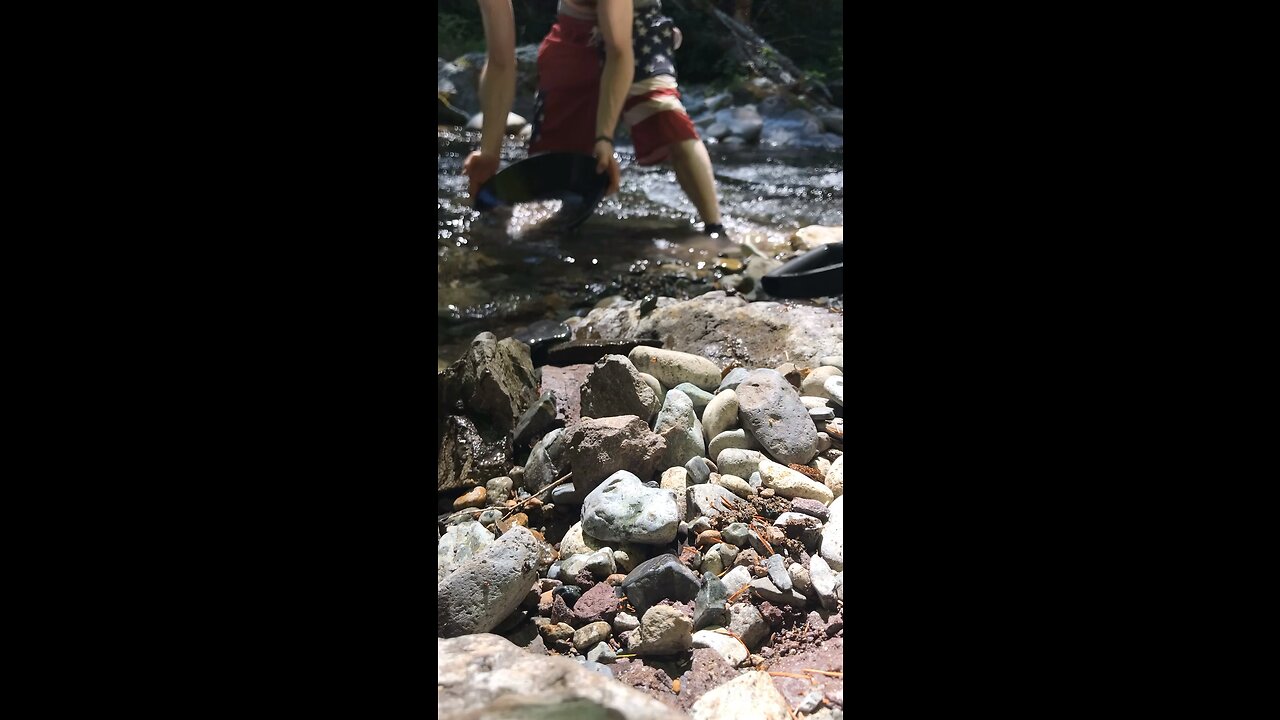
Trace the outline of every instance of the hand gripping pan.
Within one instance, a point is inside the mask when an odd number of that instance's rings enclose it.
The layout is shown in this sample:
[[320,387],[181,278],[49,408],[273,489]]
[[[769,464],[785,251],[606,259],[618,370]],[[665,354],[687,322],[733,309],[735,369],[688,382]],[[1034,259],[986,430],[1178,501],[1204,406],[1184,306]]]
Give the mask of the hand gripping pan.
[[592,157],[575,153],[548,153],[531,157],[508,166],[483,185],[477,193],[476,208],[481,211],[525,202],[549,200],[563,200],[563,206],[553,222],[568,229],[575,228],[589,218],[603,197],[608,183],[608,173],[596,173],[596,160]]

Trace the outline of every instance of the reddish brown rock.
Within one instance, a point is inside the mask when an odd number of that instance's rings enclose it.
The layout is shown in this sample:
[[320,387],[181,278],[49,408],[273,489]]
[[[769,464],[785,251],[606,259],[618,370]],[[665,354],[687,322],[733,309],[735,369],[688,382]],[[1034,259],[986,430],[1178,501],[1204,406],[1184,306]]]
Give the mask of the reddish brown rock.
[[483,486],[478,486],[454,500],[453,506],[455,510],[460,510],[473,507],[483,507],[487,497],[487,489]]
[[554,394],[556,407],[556,418],[567,424],[579,419],[581,415],[581,387],[593,368],[592,364],[579,364],[562,367],[548,366],[542,367],[542,378],[539,393],[544,393],[550,391]]
[[721,534],[715,530],[706,530],[699,534],[696,539],[695,544],[700,547],[707,547],[722,542]]
[[612,623],[618,611],[620,601],[615,587],[606,583],[599,583],[584,593],[575,604],[574,613],[583,624],[600,621]]
[[551,620],[555,623],[561,623],[568,624],[573,627],[583,624],[574,614],[565,601],[563,595],[556,594],[551,605],[550,614]]

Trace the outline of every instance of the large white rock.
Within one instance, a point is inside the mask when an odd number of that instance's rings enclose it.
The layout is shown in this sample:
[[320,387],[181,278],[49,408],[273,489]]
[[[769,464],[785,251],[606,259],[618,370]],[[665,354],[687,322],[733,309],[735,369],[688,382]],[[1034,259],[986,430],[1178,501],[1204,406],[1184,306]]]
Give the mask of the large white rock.
[[438,541],[438,582],[442,581],[455,569],[490,543],[494,541],[495,536],[478,522],[467,521],[450,527]]
[[790,720],[791,715],[789,706],[785,698],[777,689],[768,673],[759,671],[748,671],[704,694],[691,708],[692,720]]
[[825,485],[809,478],[797,471],[767,459],[762,459],[759,464],[759,470],[764,488],[773,488],[777,495],[789,498],[808,498],[827,504],[831,503],[834,498],[832,490]]
[[539,561],[545,546],[523,526],[514,525],[507,533],[461,565],[438,586],[438,637],[446,637],[489,632],[514,611],[527,594],[538,575]]
[[844,455],[840,455],[835,462],[830,465],[825,474],[825,484],[832,492],[835,497],[840,497],[843,493],[843,465]]
[[563,657],[550,657],[529,652],[502,637],[491,634],[472,634],[448,640],[437,640],[437,716],[445,720],[474,720],[478,718],[525,718],[546,717],[551,707],[553,715],[574,718],[613,717],[629,720],[687,720],[688,716],[641,692]]
[[584,532],[606,541],[627,541],[644,544],[662,545],[675,540],[680,520],[678,507],[672,491],[645,487],[635,475],[622,469],[607,478],[584,499],[582,509],[582,528]]
[[749,656],[748,648],[737,639],[727,634],[716,632],[722,626],[710,626],[692,634],[693,648],[711,648],[720,654],[733,668],[745,663]]
[[667,387],[673,388],[684,382],[688,382],[704,390],[713,391],[719,386],[721,379],[721,370],[715,363],[703,356],[690,353],[644,346],[637,346],[627,355],[638,371],[650,374]]

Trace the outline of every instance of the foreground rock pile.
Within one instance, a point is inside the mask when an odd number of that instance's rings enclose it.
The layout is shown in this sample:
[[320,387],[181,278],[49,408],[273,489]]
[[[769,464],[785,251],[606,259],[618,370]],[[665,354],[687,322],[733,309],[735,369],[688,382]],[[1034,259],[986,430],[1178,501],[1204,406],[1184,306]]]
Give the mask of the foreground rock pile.
[[[442,716],[533,716],[543,704],[560,715],[572,704],[582,717],[666,718],[837,718],[843,715],[843,356],[834,354],[759,367],[717,361],[722,358],[640,345],[580,367],[531,370],[526,353],[483,333],[469,353],[442,375],[442,427],[439,487],[442,493],[438,558],[439,710]],[[483,465],[456,451],[467,442],[467,419],[487,450]],[[490,456],[511,448],[505,467]]]

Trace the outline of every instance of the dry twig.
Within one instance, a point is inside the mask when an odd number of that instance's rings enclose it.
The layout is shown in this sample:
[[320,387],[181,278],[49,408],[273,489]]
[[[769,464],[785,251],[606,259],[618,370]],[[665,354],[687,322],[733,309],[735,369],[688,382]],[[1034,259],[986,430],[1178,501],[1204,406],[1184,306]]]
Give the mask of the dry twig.
[[507,512],[502,518],[504,520],[517,512],[522,506],[543,493],[562,483],[572,476],[572,472],[570,472],[539,490],[528,498],[520,501]]

